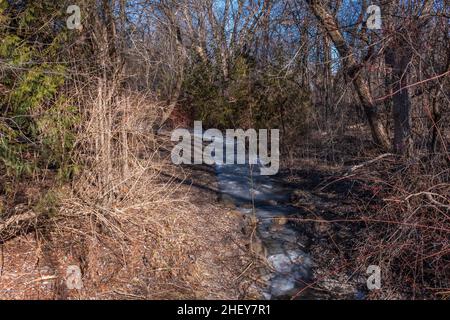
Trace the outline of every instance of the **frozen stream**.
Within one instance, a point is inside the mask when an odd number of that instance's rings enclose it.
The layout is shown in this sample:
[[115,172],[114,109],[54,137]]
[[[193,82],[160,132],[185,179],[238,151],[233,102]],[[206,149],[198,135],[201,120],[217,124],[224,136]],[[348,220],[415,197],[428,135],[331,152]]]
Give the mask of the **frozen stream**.
[[[241,213],[249,215],[255,214],[259,221],[258,228],[258,235],[267,250],[267,259],[273,270],[270,275],[269,286],[265,293],[267,299],[287,298],[296,294],[311,277],[310,270],[312,262],[308,254],[303,251],[305,245],[301,242],[298,232],[286,223],[280,223],[283,217],[296,212],[295,208],[288,205],[292,191],[274,176],[268,176],[260,175],[259,165],[216,164],[215,169],[222,198],[233,202]],[[233,141],[226,141],[226,143],[233,143]]]
[[285,188],[281,182],[270,176],[261,176],[257,167],[251,168],[247,165],[216,165],[216,172],[222,197],[232,199],[239,211],[249,215],[254,214],[252,205],[254,202],[255,214],[259,221],[258,228],[258,235],[267,249],[267,259],[274,271],[271,276],[270,287],[266,293],[267,299],[287,297],[294,295],[310,277],[311,258],[302,250],[303,246],[296,231],[287,224],[278,223],[284,216],[294,213],[296,209],[282,204],[289,201],[290,191]]

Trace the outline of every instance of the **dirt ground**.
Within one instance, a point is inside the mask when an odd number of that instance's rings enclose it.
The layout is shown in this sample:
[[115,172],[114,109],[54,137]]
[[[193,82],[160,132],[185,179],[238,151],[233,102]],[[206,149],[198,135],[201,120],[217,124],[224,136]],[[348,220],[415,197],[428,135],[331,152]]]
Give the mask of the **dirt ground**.
[[[250,299],[261,298],[261,288],[265,285],[259,278],[260,261],[248,250],[248,237],[241,232],[245,223],[242,216],[230,206],[218,203],[214,176],[206,171],[192,175],[186,170],[174,178],[174,173],[160,175],[160,183],[169,181],[177,185],[176,192],[158,194],[159,202],[153,202],[150,198],[145,206],[123,204],[114,209],[121,214],[107,218],[98,212],[89,211],[79,198],[66,196],[56,218],[46,222],[46,227],[32,231],[0,244],[0,299],[219,299]],[[66,282],[70,276],[67,272],[69,266],[79,266],[82,276],[82,289],[69,289]],[[146,190],[153,190],[149,184]]]
[[[409,196],[437,184],[428,182],[426,173],[433,170],[418,170],[420,160],[413,165],[407,165],[389,153],[380,158],[380,152],[367,140],[368,134],[356,129],[340,136],[319,134],[309,136],[298,144],[297,153],[283,159],[281,176],[294,190],[289,204],[297,208],[299,212],[289,217],[288,223],[295,227],[304,238],[313,261],[313,280],[306,288],[314,290],[318,299],[439,299],[448,296],[448,267],[444,249],[433,251],[437,247],[449,241],[440,239],[439,233],[426,229],[446,224],[434,216],[441,211],[429,203],[429,211],[419,200],[413,205],[407,202]],[[381,290],[367,290],[367,268],[372,265],[381,266]],[[418,243],[413,240],[416,235],[423,239]],[[442,188],[449,188],[443,178]],[[422,259],[430,259],[424,264]]]

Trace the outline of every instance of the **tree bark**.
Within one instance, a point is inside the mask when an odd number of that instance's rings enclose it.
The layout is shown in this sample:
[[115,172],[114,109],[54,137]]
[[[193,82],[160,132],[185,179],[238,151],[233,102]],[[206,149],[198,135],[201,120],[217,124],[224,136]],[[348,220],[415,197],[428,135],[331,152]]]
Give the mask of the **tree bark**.
[[[393,102],[393,109],[394,135],[393,144],[394,152],[401,154],[410,154],[412,145],[411,132],[411,103],[408,91],[405,87],[407,86],[408,69],[408,65],[412,55],[411,50],[396,50],[392,48],[386,51],[386,64],[392,68],[392,78],[393,86],[392,90],[394,93],[392,98]],[[397,55],[393,51],[398,52]]]
[[407,85],[407,80],[410,72],[409,66],[413,56],[413,51],[409,42],[415,38],[420,39],[421,29],[429,22],[429,13],[433,5],[433,1],[426,1],[421,9],[422,10],[411,8],[417,12],[409,14],[417,16],[407,25],[396,26],[393,19],[395,15],[395,6],[402,6],[395,2],[387,2],[383,4],[385,37],[388,39],[384,53],[385,62],[386,66],[390,68],[391,74],[390,80],[391,90],[393,92],[392,101],[392,105],[394,128],[393,150],[398,154],[407,155],[412,154],[413,142],[411,135],[412,120],[411,117],[411,101]]

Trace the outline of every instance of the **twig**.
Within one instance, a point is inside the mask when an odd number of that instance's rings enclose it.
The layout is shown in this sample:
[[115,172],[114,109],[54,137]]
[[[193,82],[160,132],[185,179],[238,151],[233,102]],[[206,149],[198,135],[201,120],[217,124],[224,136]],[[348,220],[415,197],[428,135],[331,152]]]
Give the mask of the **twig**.
[[395,155],[390,153],[386,153],[368,161],[362,163],[358,165],[353,166],[347,169],[347,171],[346,175],[347,175],[361,168],[369,165],[380,160],[389,156],[395,156]]

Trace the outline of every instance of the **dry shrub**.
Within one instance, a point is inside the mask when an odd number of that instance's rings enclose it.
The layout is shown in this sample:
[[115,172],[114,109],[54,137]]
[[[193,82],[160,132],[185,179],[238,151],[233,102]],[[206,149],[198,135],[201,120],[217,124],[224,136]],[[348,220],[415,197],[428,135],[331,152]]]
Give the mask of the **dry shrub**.
[[[232,219],[212,206],[207,214],[189,199],[189,187],[182,183],[187,178],[182,170],[172,165],[167,151],[171,144],[167,136],[154,135],[152,129],[160,112],[161,104],[144,95],[129,93],[102,101],[94,100],[90,112],[85,113],[89,119],[79,138],[79,158],[83,159],[84,169],[78,178],[63,193],[58,214],[49,222],[42,238],[62,279],[69,264],[79,265],[82,269],[84,288],[79,292],[68,292],[62,284],[58,298],[128,298],[132,299],[181,298],[224,298],[237,297],[235,288],[223,289],[235,276],[236,272],[220,269],[235,267],[230,263],[223,263],[225,250],[235,246],[234,256],[239,257],[239,249],[233,242],[240,243],[230,231],[238,230]],[[231,274],[222,280],[218,274]],[[238,266],[239,273],[246,267]]]
[[142,168],[138,177],[130,181],[134,188],[128,189],[125,197],[117,197],[107,204],[100,204],[87,195],[96,193],[95,186],[91,191],[84,189],[83,196],[72,193],[71,197],[67,196],[57,217],[52,221],[50,251],[55,255],[61,276],[64,277],[65,268],[69,265],[79,265],[82,269],[84,289],[79,292],[68,292],[58,298],[133,299],[194,299],[217,298],[224,299],[237,298],[241,294],[247,294],[253,281],[246,277],[236,278],[250,263],[249,258],[238,244],[243,242],[238,235],[238,223],[223,211],[212,205],[200,209],[189,197],[189,187],[161,176],[161,171],[170,169],[162,165],[163,169]]
[[449,271],[450,255],[449,249],[450,217],[450,203],[449,199],[450,189],[449,179],[450,173],[444,157],[431,160],[385,161],[377,164],[369,170],[365,169],[358,173],[358,179],[368,187],[375,198],[380,200],[373,208],[364,214],[364,218],[367,222],[356,247],[358,258],[357,264],[366,266],[371,264],[380,265],[382,272],[383,290],[371,292],[373,298],[389,290],[409,298],[421,298],[425,297],[442,298],[449,297],[450,287],[450,275]]
[[[79,137],[79,159],[84,165],[84,170],[68,190],[52,229],[53,239],[51,246],[56,246],[55,250],[70,255],[73,262],[81,262],[84,279],[87,284],[85,294],[101,298],[101,294],[111,295],[116,294],[132,295],[133,290],[113,292],[115,288],[140,287],[140,292],[134,298],[151,296],[144,290],[149,285],[144,278],[146,266],[156,266],[166,272],[152,274],[152,281],[158,282],[158,274],[177,276],[177,268],[172,267],[182,265],[187,256],[180,243],[180,231],[177,222],[187,204],[183,197],[174,198],[173,194],[179,189],[180,183],[160,174],[169,169],[160,148],[167,142],[157,139],[153,132],[162,107],[151,95],[134,92],[127,92],[117,95],[105,87],[98,88],[97,97],[91,101],[89,111],[85,113],[87,125],[81,130]],[[190,274],[184,270],[183,274]]]
[[[54,238],[53,245],[57,245],[62,252],[71,253],[71,259],[76,262],[81,262],[86,296],[101,298],[103,293],[110,297],[114,294],[134,294],[143,298],[152,297],[149,288],[154,289],[156,294],[165,288],[157,288],[156,284],[164,282],[162,278],[174,278],[183,283],[182,275],[191,273],[184,269],[180,270],[180,266],[189,267],[186,243],[182,243],[186,232],[182,217],[188,205],[183,197],[173,198],[172,195],[179,185],[169,181],[165,183],[158,183],[157,172],[144,167],[128,185],[133,184],[124,194],[106,205],[101,205],[87,196],[83,197],[75,195],[66,199],[63,207],[54,223]],[[55,239],[71,239],[65,247]],[[97,190],[83,190],[84,195],[94,194]]]
[[[418,148],[410,158],[387,154],[380,155],[380,150],[371,146],[367,131],[359,126],[350,126],[340,135],[330,132],[312,132],[299,142],[299,146],[282,159],[283,168],[291,169],[291,181],[305,183],[304,175],[296,176],[296,171],[300,169],[313,176],[316,171],[322,174],[315,190],[337,197],[336,208],[313,209],[316,216],[311,217],[311,221],[329,220],[333,231],[314,245],[317,260],[322,261],[318,268],[323,277],[318,277],[316,282],[322,285],[326,281],[340,277],[348,279],[350,273],[362,290],[366,292],[367,269],[368,265],[378,265],[381,269],[382,290],[369,291],[368,299],[426,298],[443,299],[448,298],[450,293],[449,250],[450,214],[448,153],[443,151],[430,155],[426,147]],[[332,259],[337,267],[329,268],[327,264]],[[305,220],[299,220],[299,225],[305,229]],[[306,207],[305,201],[302,197],[302,205]],[[311,234],[316,235],[314,229]]]

